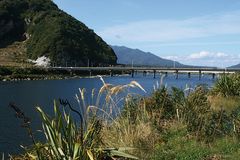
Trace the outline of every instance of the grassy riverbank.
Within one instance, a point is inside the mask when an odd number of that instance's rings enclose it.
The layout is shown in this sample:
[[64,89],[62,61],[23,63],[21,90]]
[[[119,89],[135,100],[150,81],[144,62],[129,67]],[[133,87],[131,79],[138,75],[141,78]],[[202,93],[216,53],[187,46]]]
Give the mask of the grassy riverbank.
[[[56,79],[66,79],[73,78],[88,77],[90,76],[90,72],[88,71],[78,71],[58,70],[53,70],[41,67],[6,67],[0,66],[0,81],[10,81],[29,80],[37,80]],[[102,75],[110,75],[109,71],[91,71],[91,76]],[[117,71],[113,73],[111,74],[122,74],[122,72],[117,72]]]
[[[124,157],[127,159],[205,159],[213,160],[222,159],[238,159],[240,152],[239,148],[240,126],[240,88],[238,84],[240,81],[240,75],[236,74],[220,78],[211,90],[204,86],[198,86],[193,89],[190,88],[183,90],[176,88],[166,88],[163,86],[156,88],[152,95],[148,97],[136,96],[136,94],[131,94],[129,88],[140,88],[144,93],[144,90],[137,82],[133,81],[129,84],[116,86],[103,82],[103,86],[99,92],[92,91],[92,103],[87,104],[84,89],[80,89],[80,94],[75,96],[80,106],[73,106],[67,101],[56,101],[54,106],[55,114],[51,117],[47,116],[39,107],[38,110],[42,117],[43,127],[43,132],[46,137],[46,143],[38,143],[33,139],[33,135],[30,129],[30,121],[24,116],[19,116],[27,126],[30,136],[33,140],[33,147],[26,151],[27,153],[17,157],[24,159],[65,159],[88,159],[92,160],[99,159],[120,159]],[[125,103],[123,110],[119,110],[118,105],[121,101]],[[78,115],[79,119],[72,119],[73,114]],[[20,111],[15,109],[18,115],[22,115]],[[104,103],[99,102],[104,99]]]

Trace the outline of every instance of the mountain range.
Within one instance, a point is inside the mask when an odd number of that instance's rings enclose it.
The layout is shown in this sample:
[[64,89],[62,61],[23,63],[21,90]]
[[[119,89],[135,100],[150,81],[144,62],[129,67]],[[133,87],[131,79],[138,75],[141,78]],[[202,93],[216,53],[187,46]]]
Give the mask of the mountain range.
[[188,67],[185,65],[175,61],[162,58],[159,57],[154,54],[149,52],[145,52],[141,50],[137,49],[133,49],[123,46],[111,46],[115,53],[118,59],[117,58],[117,63],[120,64],[128,65],[141,66],[152,66],[171,67]]
[[227,68],[240,68],[240,64],[238,64],[234,65]]

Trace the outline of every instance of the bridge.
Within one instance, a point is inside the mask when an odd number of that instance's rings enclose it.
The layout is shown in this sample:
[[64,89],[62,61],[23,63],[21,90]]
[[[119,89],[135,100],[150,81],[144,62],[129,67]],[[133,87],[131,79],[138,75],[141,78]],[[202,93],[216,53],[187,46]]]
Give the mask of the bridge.
[[199,75],[199,79],[201,79],[203,73],[204,74],[211,74],[213,79],[214,79],[216,74],[229,74],[233,73],[240,72],[240,68],[178,68],[172,67],[174,68],[162,67],[120,67],[116,66],[114,67],[48,67],[47,69],[51,70],[64,71],[68,71],[71,73],[75,71],[80,71],[89,72],[90,77],[94,71],[97,72],[103,71],[108,72],[112,77],[116,72],[127,73],[131,74],[132,77],[134,77],[135,73],[140,72],[142,72],[144,77],[148,73],[153,73],[153,78],[156,78],[156,74],[159,73],[165,74],[167,76],[168,73],[175,73],[176,77],[176,79],[178,79],[178,75],[181,73],[187,74],[190,79],[192,73],[193,74],[197,74]]

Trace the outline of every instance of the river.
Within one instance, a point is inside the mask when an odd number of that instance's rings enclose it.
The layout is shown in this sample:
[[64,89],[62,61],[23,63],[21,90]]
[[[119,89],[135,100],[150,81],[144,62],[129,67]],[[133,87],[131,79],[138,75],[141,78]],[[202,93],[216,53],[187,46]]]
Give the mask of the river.
[[[85,88],[90,95],[93,88],[98,89],[103,85],[99,78],[95,77],[96,78],[82,78],[78,79],[58,80],[48,80],[28,81],[6,82],[0,82],[0,153],[11,154],[16,154],[22,152],[20,145],[26,146],[32,143],[31,142],[25,129],[21,127],[21,121],[15,117],[14,111],[8,106],[10,102],[13,102],[21,108],[27,116],[31,118],[31,123],[33,130],[41,129],[41,124],[38,113],[36,111],[36,106],[41,106],[43,110],[51,114],[53,109],[53,100],[60,98],[68,99],[71,103],[76,104],[76,101],[74,97],[76,93],[79,93],[78,88]],[[144,94],[149,95],[153,90],[153,85],[160,82],[160,74],[154,79],[152,75],[148,75],[144,78],[141,73],[132,78],[129,76],[125,76],[103,77],[106,82],[117,85],[118,84],[126,84],[134,80],[141,84],[148,93],[144,93],[140,90],[133,90],[140,94]],[[187,84],[193,87],[199,84],[207,84],[210,88],[214,82],[211,75],[204,75],[199,81],[198,75],[192,75],[190,79],[186,74],[179,75],[178,81],[175,76],[170,74],[166,77],[164,77],[163,82],[168,88],[175,86],[184,89]],[[41,137],[39,132],[35,132],[36,137]]]

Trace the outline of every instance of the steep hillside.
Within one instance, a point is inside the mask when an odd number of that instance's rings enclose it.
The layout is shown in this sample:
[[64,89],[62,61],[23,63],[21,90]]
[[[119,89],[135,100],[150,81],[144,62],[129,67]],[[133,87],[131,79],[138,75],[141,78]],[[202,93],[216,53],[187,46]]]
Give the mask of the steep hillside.
[[86,66],[89,62],[93,65],[102,65],[115,64],[117,60],[115,53],[103,40],[90,29],[82,23],[61,10],[50,0],[0,0],[0,49],[4,51],[6,56],[7,48],[15,42],[25,42],[21,44],[25,49],[27,57],[31,59],[36,59],[44,55],[51,59],[51,63],[64,66],[67,62],[68,65]]
[[133,61],[134,66],[135,65],[146,66],[156,66],[173,67],[175,63],[175,67],[182,67],[186,66],[178,62],[174,62],[174,61],[161,58],[149,52],[145,52],[138,49],[133,49],[122,46],[112,46],[112,47],[116,54],[118,58],[118,63],[120,64],[124,64],[131,65]]

